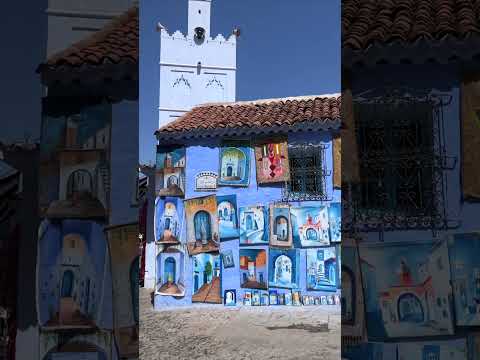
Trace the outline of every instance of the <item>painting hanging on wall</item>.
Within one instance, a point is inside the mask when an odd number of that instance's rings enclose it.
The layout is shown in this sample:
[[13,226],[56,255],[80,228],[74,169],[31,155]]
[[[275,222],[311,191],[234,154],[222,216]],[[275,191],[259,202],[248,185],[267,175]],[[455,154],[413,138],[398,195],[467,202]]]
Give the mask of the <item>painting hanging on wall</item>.
[[257,289],[267,289],[267,252],[263,249],[246,249],[242,248],[239,253],[240,261],[240,283],[242,288]]
[[398,360],[425,359],[426,360],[446,359],[453,360],[459,360],[470,359],[467,355],[467,346],[466,339],[451,339],[453,340],[441,341],[434,341],[397,343]]
[[330,244],[329,233],[329,223],[327,207],[319,206],[321,207],[301,207],[291,208],[291,219],[293,234],[293,239],[294,243],[302,247],[310,247],[327,246]]
[[480,259],[478,255],[480,252],[480,233],[464,233],[462,234],[456,234],[450,237],[448,241],[452,280],[454,295],[454,300],[457,326],[480,326]]
[[157,255],[157,294],[178,297],[182,297],[185,295],[184,278],[184,254],[180,250],[169,247]]
[[327,248],[311,249],[307,250],[307,290],[313,290],[336,291],[337,287],[338,275],[336,248],[334,247],[325,247]]
[[234,289],[224,290],[224,305],[227,306],[235,306],[236,304],[236,290]]
[[232,250],[225,250],[225,251],[221,253],[221,256],[224,269],[225,268],[233,268],[235,265],[233,254]]
[[252,306],[252,292],[250,291],[245,291],[244,294],[243,304],[246,306]]
[[192,256],[193,268],[193,274],[192,281],[193,283],[192,302],[213,303],[222,304],[220,269],[220,256],[217,254],[212,254],[204,253]]
[[289,206],[283,205],[270,205],[269,218],[270,216],[270,245],[278,247],[292,247],[292,231],[290,215],[290,210]]
[[449,335],[453,334],[453,324],[450,300],[452,295],[450,284],[450,267],[446,241],[434,246],[432,243],[409,243],[360,245],[359,249],[362,280],[364,287],[366,321],[368,337],[374,341],[395,338],[422,336]]
[[204,252],[215,252],[219,250],[218,222],[217,213],[217,204],[215,195],[190,199],[184,201],[186,224],[186,233],[188,245],[188,251],[190,255],[194,255]]
[[341,203],[331,203],[328,208],[329,225],[330,237],[330,242],[341,242]]
[[277,288],[286,288],[290,289],[299,287],[299,251],[295,249],[284,250],[280,249],[272,249],[269,250],[269,286]]
[[217,196],[217,212],[218,216],[219,228],[220,241],[230,240],[235,239],[239,237],[239,226],[238,221],[237,208],[236,195],[223,195],[221,196]]
[[156,158],[156,192],[158,196],[168,196],[183,197],[185,193],[185,148],[181,147],[182,148],[158,148]]
[[276,143],[268,143],[259,145],[255,147],[256,170],[257,178],[257,183],[260,184],[282,182],[290,181],[289,161],[288,156],[288,147],[287,142],[278,142]]
[[174,197],[160,198],[157,197],[155,203],[155,239],[157,243],[166,244],[180,244],[181,232],[183,229],[183,202],[179,199]]
[[239,142],[229,142],[224,144],[220,148],[220,165],[218,183],[219,186],[248,186],[250,173],[250,154],[251,150],[245,143]]
[[268,244],[268,212],[264,206],[249,206],[245,207],[240,207],[240,245],[255,245]]

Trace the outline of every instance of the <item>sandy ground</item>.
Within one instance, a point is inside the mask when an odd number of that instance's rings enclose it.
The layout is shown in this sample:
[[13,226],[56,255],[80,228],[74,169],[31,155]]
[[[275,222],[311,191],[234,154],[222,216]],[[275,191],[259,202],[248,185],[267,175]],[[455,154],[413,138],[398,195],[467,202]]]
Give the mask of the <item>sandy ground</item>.
[[340,310],[338,306],[307,306],[303,307],[283,306],[259,307],[225,307],[221,305],[197,305],[193,307],[156,311],[152,308],[150,290],[141,289],[140,296],[140,359],[145,360],[191,359],[240,360],[288,359],[327,360],[340,359]]

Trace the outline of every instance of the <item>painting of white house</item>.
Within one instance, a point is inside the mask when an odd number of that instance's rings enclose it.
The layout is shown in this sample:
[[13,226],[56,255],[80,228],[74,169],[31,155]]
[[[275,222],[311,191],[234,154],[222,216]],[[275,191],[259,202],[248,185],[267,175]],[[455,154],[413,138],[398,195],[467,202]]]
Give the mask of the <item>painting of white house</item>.
[[286,288],[299,288],[299,252],[295,249],[284,250],[280,249],[270,249],[269,254],[269,287]]
[[337,256],[335,247],[326,247],[328,248],[310,249],[307,250],[307,290],[313,290],[336,291],[338,282]]
[[233,144],[226,144],[220,148],[220,167],[219,172],[218,185],[223,186],[248,186],[249,183],[251,155],[251,148],[244,146],[236,146]]
[[295,207],[291,208],[291,218],[293,233],[293,241],[296,246],[305,247],[311,247],[326,246],[330,245],[328,210],[326,206],[320,206],[318,207]]
[[217,212],[218,216],[219,228],[220,241],[229,240],[239,238],[239,230],[237,208],[236,195],[224,195],[222,196],[217,196]]
[[268,244],[269,239],[268,232],[268,216],[266,208],[263,206],[248,206],[240,208],[240,245],[251,245]]

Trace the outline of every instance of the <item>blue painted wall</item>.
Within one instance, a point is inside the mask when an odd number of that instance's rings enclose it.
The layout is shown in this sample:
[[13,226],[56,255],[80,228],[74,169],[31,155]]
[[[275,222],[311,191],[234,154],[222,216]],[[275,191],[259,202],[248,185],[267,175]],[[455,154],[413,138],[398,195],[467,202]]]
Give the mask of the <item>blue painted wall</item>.
[[[211,171],[219,173],[219,140],[203,140],[201,141],[192,141],[186,145],[186,184],[185,199],[210,195],[226,195],[235,194],[237,198],[237,212],[239,207],[258,204],[265,205],[281,200],[281,185],[274,184],[267,186],[258,186],[256,180],[256,172],[253,147],[251,150],[250,179],[248,187],[228,187],[224,186],[218,187],[216,192],[195,192],[195,175],[202,171]],[[239,239],[221,242],[220,251],[232,250],[235,263],[234,268],[221,269],[222,285],[222,297],[224,289],[237,289],[237,304],[242,301],[245,289],[240,289],[239,248]],[[307,133],[303,132],[288,134],[288,144],[313,144],[324,143],[329,145],[325,152],[326,156],[325,169],[333,171],[332,140],[332,133],[326,132],[313,132]],[[169,296],[155,295],[155,308],[161,308],[165,306],[178,306],[191,304],[192,288],[192,259],[185,250],[186,265],[185,272],[185,298],[174,298]],[[300,249],[300,290],[303,294],[317,296],[332,294],[332,292],[314,291],[306,291],[306,249]],[[326,180],[326,185],[328,196],[334,202],[340,202],[340,190],[333,189],[333,178],[331,174]],[[291,206],[327,205],[327,204],[315,201],[307,202],[292,202]],[[274,288],[280,293],[287,292],[287,290]],[[260,246],[256,248],[266,248],[268,258],[268,246]],[[185,233],[181,239],[185,240]]]

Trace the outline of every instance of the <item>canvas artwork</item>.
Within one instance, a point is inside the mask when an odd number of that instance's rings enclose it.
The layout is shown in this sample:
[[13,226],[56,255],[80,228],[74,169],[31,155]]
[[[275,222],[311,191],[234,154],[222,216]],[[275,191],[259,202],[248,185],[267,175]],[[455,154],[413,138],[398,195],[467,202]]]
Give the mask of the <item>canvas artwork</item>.
[[341,203],[331,203],[328,208],[329,225],[330,237],[330,241],[335,243],[341,242]]
[[156,192],[158,196],[168,196],[183,197],[185,193],[185,148],[160,148],[157,150],[156,167]]
[[327,297],[325,296],[321,296],[321,305],[325,305],[329,304],[327,302]]
[[248,186],[249,182],[250,168],[250,156],[251,149],[244,144],[232,142],[230,143],[225,143],[220,149],[220,165],[218,183],[219,186]]
[[299,252],[297,249],[290,249],[286,250],[280,249],[274,249],[272,247],[269,251],[269,287],[286,288],[299,288],[299,271],[300,267]]
[[186,164],[186,150],[183,146],[179,148],[158,148],[156,155],[156,169],[184,168]]
[[337,277],[338,272],[336,251],[336,247],[325,247],[327,248],[307,249],[307,290],[313,290],[336,291],[337,287]]
[[457,326],[480,326],[480,259],[478,255],[480,252],[480,233],[465,233],[463,234],[456,234],[449,238],[448,241],[454,299]]
[[435,359],[461,360],[468,359],[467,354],[467,346],[466,339],[452,339],[454,340],[440,341],[410,342],[400,343],[397,344],[398,354],[398,360],[424,359],[426,360]]
[[247,306],[252,306],[252,292],[250,291],[245,291],[244,294],[244,305]]
[[184,265],[185,257],[183,252],[175,248],[169,247],[157,255],[157,294],[178,297],[183,297],[185,294],[185,286]]
[[289,206],[281,205],[270,205],[269,216],[270,214],[270,245],[277,247],[292,247],[292,230],[290,216],[290,210]]
[[227,306],[235,306],[236,304],[236,291],[235,289],[231,289],[229,290],[225,290],[224,293],[224,305]]
[[444,335],[453,335],[453,325],[450,300],[452,296],[450,285],[450,267],[446,241],[434,246],[430,243],[407,243],[372,245],[363,245],[359,248],[361,270],[364,289],[367,331],[369,339],[381,341],[385,339],[406,337]]
[[285,305],[285,294],[280,293],[277,297],[277,301],[278,305]]
[[109,204],[110,174],[110,164],[108,155],[110,147],[111,109],[108,105],[102,104],[84,108],[80,113],[64,116],[49,116],[45,114],[42,120],[42,141],[40,147],[40,161],[39,202],[41,215],[51,218],[104,218],[108,212]]
[[303,295],[302,301],[303,305],[307,306],[310,305],[310,300],[308,295]]
[[263,306],[268,306],[269,304],[269,293],[267,292],[262,291],[260,297],[260,305]]
[[284,299],[285,305],[288,305],[289,306],[293,304],[292,299],[292,293],[290,292],[288,292],[284,294]]
[[293,233],[293,239],[294,243],[302,247],[311,247],[326,246],[330,245],[328,211],[327,207],[319,206],[321,207],[303,207],[291,208],[291,218]]
[[332,295],[327,295],[327,301],[328,305],[335,305],[334,298],[334,296]]
[[314,302],[315,305],[320,305],[320,298],[319,297],[315,297]]
[[207,253],[203,253],[192,256],[193,270],[193,289],[192,302],[212,303],[221,304],[222,302],[220,270],[220,257],[221,256]]
[[269,297],[270,297],[269,301],[270,305],[277,305],[278,303],[278,295],[276,290],[269,290]]
[[223,266],[225,268],[231,268],[235,266],[233,254],[232,250],[227,250],[221,253],[221,254]]
[[179,244],[181,241],[181,233],[183,229],[183,203],[180,199],[173,197],[168,197],[163,199],[157,197],[155,203],[155,238],[157,243],[166,244]]
[[278,142],[276,143],[269,143],[260,145],[255,147],[256,168],[257,180],[258,184],[272,183],[290,181],[290,175],[288,153],[288,147],[287,142]]
[[255,290],[255,291],[252,292],[252,306],[260,306],[261,302],[260,297],[260,292]]
[[240,249],[240,283],[242,288],[259,289],[267,289],[267,254],[265,249]]
[[264,206],[249,206],[240,208],[240,245],[255,245],[268,244],[269,240],[268,219],[268,212]]
[[217,210],[219,226],[219,231],[220,241],[235,239],[239,237],[239,229],[237,209],[236,195],[224,195],[222,196],[217,196]]
[[299,291],[293,291],[291,292],[292,296],[292,305],[296,306],[300,306],[301,304],[301,292]]
[[188,250],[189,254],[193,255],[204,252],[215,252],[219,250],[218,220],[217,215],[217,205],[216,198],[213,194],[209,196],[196,198],[185,200],[184,203],[186,223],[186,231]]

